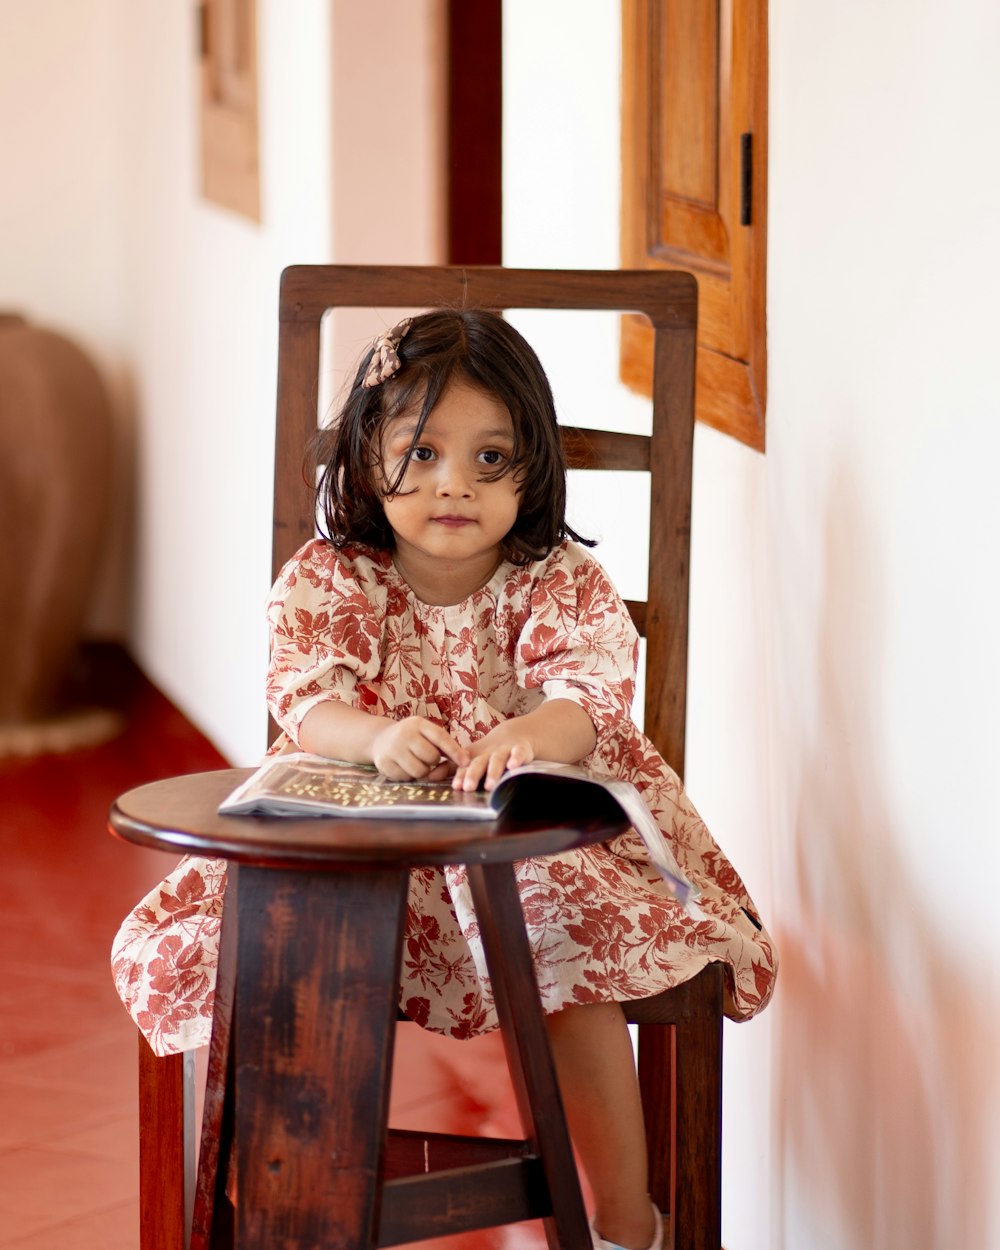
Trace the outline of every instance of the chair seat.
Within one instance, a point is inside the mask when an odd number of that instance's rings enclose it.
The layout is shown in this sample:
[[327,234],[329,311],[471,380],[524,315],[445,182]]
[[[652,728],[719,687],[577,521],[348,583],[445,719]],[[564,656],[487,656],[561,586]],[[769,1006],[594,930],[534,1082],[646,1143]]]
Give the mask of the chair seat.
[[672,988],[650,997],[622,1002],[625,1019],[631,1024],[642,1025],[685,1025],[698,1018],[707,1018],[717,1022],[721,1018],[724,977],[724,966],[713,962],[692,978]]

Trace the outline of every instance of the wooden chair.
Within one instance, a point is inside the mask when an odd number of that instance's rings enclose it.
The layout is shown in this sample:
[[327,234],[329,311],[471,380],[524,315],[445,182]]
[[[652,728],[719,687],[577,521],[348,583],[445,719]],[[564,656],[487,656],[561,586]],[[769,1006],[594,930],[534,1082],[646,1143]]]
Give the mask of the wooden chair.
[[[538,271],[418,267],[300,266],[286,270],[281,281],[273,546],[273,573],[313,534],[313,496],[302,467],[316,423],[321,319],[330,308],[481,306],[492,308],[599,309],[644,313],[654,327],[653,427],[650,437],[566,427],[564,434],[570,463],[578,468],[647,471],[651,477],[650,553],[647,601],[627,604],[646,643],[645,731],[679,774],[684,766],[690,509],[697,290],[693,277],[681,273]],[[670,1219],[666,1243],[676,1250],[718,1250],[721,1238],[721,1093],[723,972],[720,965],[711,965],[690,981],[658,996],[625,1005],[628,1019],[639,1026],[638,1069],[648,1135],[652,1197]],[[193,1065],[189,1055],[157,1059],[140,1037],[140,1250],[184,1250],[193,1200]]]

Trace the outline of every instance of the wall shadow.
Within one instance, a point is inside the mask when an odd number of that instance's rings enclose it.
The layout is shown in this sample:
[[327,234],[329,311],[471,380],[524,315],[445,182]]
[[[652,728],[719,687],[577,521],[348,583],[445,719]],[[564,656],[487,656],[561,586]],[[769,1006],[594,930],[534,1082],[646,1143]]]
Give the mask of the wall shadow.
[[[852,1250],[980,1250],[989,1237],[991,1104],[997,1087],[995,1041],[1000,1013],[984,996],[985,971],[975,951],[962,951],[953,897],[930,898],[909,870],[917,851],[894,815],[878,764],[882,737],[898,726],[878,701],[887,612],[875,528],[868,523],[863,498],[845,469],[834,475],[826,512],[822,610],[814,695],[819,711],[812,725],[798,724],[793,700],[785,708],[789,767],[798,766],[798,787],[790,817],[793,861],[784,867],[787,922],[777,933],[782,961],[777,1007],[775,1088],[781,1161],[779,1243],[791,1250],[806,1245]],[[946,826],[946,799],[933,781],[933,759],[914,767],[914,784],[924,785],[942,820],[937,850],[944,865],[950,858],[947,841],[962,834]]]

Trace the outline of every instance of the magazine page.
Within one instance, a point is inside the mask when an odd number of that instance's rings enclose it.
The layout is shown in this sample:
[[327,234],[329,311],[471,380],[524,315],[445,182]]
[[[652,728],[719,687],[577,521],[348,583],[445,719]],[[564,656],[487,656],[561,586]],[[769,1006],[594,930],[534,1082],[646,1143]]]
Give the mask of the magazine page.
[[291,753],[272,757],[218,806],[219,813],[226,815],[394,817],[425,819],[495,820],[498,814],[485,793],[456,792],[448,779],[442,782],[415,781],[397,782],[384,777],[372,767],[324,758],[306,753]]
[[598,786],[613,798],[644,843],[651,862],[669,888],[670,893],[689,911],[695,912],[697,891],[681,869],[671,848],[639,791],[632,783],[618,778],[590,773],[577,766],[546,761],[536,761],[510,770],[501,779],[493,793],[493,800],[502,809],[512,797],[519,777],[547,777]]
[[[220,814],[298,817],[310,816],[391,817],[422,819],[495,820],[518,794],[536,810],[564,817],[569,805],[594,810],[594,787],[616,804],[642,839],[652,863],[678,901],[693,912],[696,892],[681,870],[668,843],[635,785],[620,779],[592,774],[574,765],[539,760],[507,771],[491,793],[455,791],[449,781],[391,781],[371,766],[335,760],[300,752],[271,756],[217,808]],[[567,804],[568,793],[576,791],[576,798]]]

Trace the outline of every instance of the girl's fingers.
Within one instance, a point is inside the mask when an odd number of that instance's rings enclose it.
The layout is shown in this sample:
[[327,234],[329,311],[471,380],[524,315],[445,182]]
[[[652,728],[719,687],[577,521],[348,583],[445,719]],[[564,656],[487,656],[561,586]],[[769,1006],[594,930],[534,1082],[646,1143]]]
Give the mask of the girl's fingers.
[[511,750],[506,766],[508,770],[530,762],[534,757],[532,751],[520,744],[516,744]]
[[491,756],[486,772],[485,785],[487,791],[493,790],[505,771],[507,770],[509,757],[505,756],[499,757],[495,756]]
[[486,756],[478,756],[473,758],[466,765],[458,768],[453,781],[453,786],[456,790],[473,791],[477,789],[485,773],[488,760]]
[[442,755],[449,759],[457,766],[461,767],[468,763],[470,758],[470,753],[467,748],[462,747],[441,727],[429,721],[424,721],[421,726],[421,735],[429,743]]
[[494,789],[506,771],[524,762],[523,753],[515,747],[496,751],[489,755],[485,776],[485,784],[484,788],[488,791]]
[[386,730],[374,755],[375,764],[383,774],[394,780],[421,779],[431,776],[436,779],[450,775],[454,766],[468,763],[469,752],[463,748],[441,727],[420,717],[413,717],[392,725]]
[[470,791],[477,789],[482,782],[486,790],[492,790],[506,771],[517,763],[516,752],[507,747],[499,747],[494,750],[474,757],[467,766],[458,770],[454,781],[455,788]]

